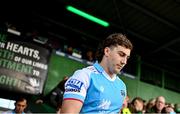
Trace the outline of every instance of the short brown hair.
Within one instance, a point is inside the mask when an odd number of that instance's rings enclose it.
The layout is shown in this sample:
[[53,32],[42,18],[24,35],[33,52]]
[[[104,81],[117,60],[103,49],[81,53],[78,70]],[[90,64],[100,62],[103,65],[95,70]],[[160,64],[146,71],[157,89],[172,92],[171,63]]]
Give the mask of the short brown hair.
[[15,105],[19,102],[26,101],[26,104],[27,102],[26,98],[22,97],[18,97],[16,100]]
[[96,53],[96,58],[99,62],[101,61],[104,54],[104,48],[109,47],[116,46],[120,45],[127,48],[131,50],[133,49],[133,46],[131,42],[126,36],[127,35],[123,35],[122,33],[115,33],[110,35],[101,43],[103,44],[100,44],[98,49]]

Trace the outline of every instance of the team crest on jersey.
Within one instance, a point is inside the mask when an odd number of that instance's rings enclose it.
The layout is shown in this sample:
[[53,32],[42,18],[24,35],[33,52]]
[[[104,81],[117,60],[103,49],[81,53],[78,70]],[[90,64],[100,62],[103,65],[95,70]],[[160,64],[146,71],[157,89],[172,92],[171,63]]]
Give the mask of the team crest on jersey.
[[123,90],[121,90],[121,96],[125,97],[125,91]]
[[83,84],[84,83],[76,79],[71,79],[69,80],[68,81],[65,87],[66,88],[65,91],[68,92],[80,92],[81,88]]

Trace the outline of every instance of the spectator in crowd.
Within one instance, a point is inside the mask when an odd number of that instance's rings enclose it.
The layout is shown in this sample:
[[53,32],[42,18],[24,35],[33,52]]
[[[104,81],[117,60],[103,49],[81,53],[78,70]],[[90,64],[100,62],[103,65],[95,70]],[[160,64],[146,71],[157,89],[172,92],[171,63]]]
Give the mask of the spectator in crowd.
[[180,113],[180,104],[176,103],[174,106],[176,112],[179,113]]
[[150,112],[151,113],[161,113],[162,110],[165,106],[165,98],[162,96],[158,96],[156,99],[155,106],[153,106]]
[[24,112],[27,106],[27,100],[25,98],[21,97],[17,99],[14,104],[15,106],[14,110],[10,110],[3,113],[1,114],[25,114],[25,112]]
[[49,104],[51,106],[57,109],[57,111],[60,111],[62,103],[64,91],[65,91],[64,87],[65,88],[64,86],[69,77],[68,76],[64,76],[66,77],[63,77],[63,81],[62,79],[57,86],[46,96],[41,99],[36,100],[36,104],[41,104],[45,102]]
[[52,93],[51,100],[54,101],[55,99],[55,104],[54,102],[55,106],[56,104],[57,112],[60,112],[62,104],[63,99],[63,95],[65,91],[65,85],[66,81],[70,78],[67,76],[66,75],[63,79],[54,90]]
[[135,97],[132,101],[130,107],[130,111],[133,113],[144,113],[144,102],[142,98],[140,97]]
[[150,113],[152,108],[155,104],[156,99],[154,98],[152,98],[147,102],[146,107],[146,113]]
[[161,113],[174,114],[175,114],[174,108],[170,105],[165,106],[162,110]]
[[78,70],[74,73],[72,77],[69,78],[65,85],[65,90],[64,97],[61,110],[61,113],[80,113],[78,112],[85,113],[119,113],[119,112],[126,97],[126,86],[124,83],[117,75],[126,64],[128,59],[130,56],[131,51],[133,47],[131,42],[128,40],[126,36],[120,33],[116,33],[107,37],[103,42],[98,51],[97,55],[97,59],[98,61],[91,66],[89,66],[80,70]]
[[88,50],[86,54],[86,59],[89,61],[93,62],[94,60],[94,55],[93,51],[89,50]]

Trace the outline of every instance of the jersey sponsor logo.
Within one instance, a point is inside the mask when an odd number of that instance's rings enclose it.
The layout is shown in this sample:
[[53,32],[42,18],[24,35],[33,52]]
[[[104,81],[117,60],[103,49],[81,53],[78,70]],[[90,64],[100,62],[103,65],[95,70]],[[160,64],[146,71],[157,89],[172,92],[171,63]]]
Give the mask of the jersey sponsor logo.
[[80,92],[80,89],[65,89],[65,92]]
[[[74,91],[74,90],[79,90],[79,92],[83,84],[84,83],[76,79],[70,79],[70,80],[69,79],[65,87],[67,88],[66,90],[69,89],[69,90],[72,89]],[[73,89],[74,89],[74,90]]]

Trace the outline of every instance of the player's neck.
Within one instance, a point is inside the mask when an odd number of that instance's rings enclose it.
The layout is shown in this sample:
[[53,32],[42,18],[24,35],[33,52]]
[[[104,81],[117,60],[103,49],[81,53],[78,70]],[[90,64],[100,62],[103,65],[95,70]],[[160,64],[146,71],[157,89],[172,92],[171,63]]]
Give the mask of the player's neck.
[[112,77],[113,79],[114,75],[112,72],[111,73],[106,63],[102,61],[100,64],[111,79]]

